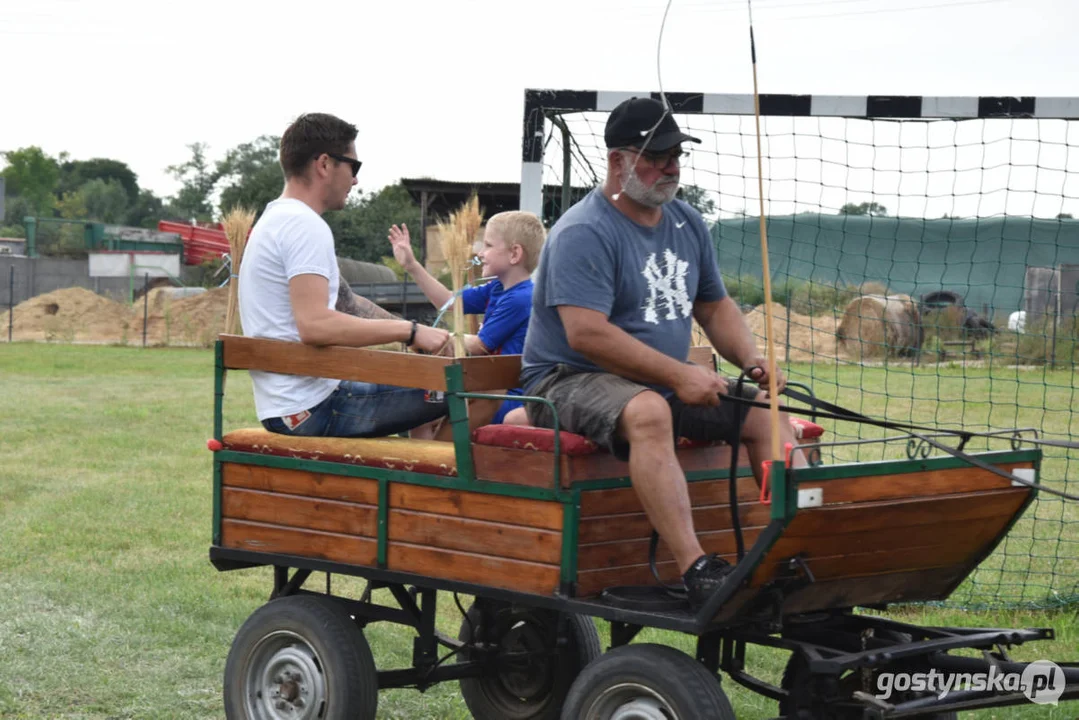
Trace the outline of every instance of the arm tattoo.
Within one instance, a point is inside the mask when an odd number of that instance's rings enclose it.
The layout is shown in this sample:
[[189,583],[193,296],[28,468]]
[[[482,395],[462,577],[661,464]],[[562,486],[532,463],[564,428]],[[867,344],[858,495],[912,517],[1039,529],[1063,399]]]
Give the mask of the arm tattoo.
[[401,319],[396,315],[390,313],[368,299],[355,295],[347,283],[342,281],[340,284],[335,309],[340,312],[367,319]]

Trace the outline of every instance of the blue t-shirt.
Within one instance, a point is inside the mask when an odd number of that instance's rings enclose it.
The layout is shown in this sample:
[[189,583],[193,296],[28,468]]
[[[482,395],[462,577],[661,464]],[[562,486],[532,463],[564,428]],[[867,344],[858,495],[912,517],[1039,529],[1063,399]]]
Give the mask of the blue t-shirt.
[[[535,280],[532,314],[522,360],[522,382],[527,392],[560,362],[582,371],[603,372],[597,365],[570,348],[557,308],[562,305],[582,307],[604,313],[612,323],[651,347],[681,361],[687,360],[691,341],[693,302],[719,301],[726,295],[710,233],[701,215],[684,201],[676,200],[664,205],[661,221],[653,228],[638,224],[619,212],[598,187],[564,214],[554,225],[542,250]],[[669,395],[669,388],[654,388]]]
[[[491,354],[521,354],[523,350],[532,307],[533,281],[529,278],[505,290],[500,281],[496,280],[479,287],[465,289],[462,293],[463,307],[466,314],[484,314],[484,321],[477,336]],[[523,405],[520,401],[503,401],[493,420],[493,424],[500,424],[508,412]],[[508,395],[523,395],[521,387],[507,390]]]

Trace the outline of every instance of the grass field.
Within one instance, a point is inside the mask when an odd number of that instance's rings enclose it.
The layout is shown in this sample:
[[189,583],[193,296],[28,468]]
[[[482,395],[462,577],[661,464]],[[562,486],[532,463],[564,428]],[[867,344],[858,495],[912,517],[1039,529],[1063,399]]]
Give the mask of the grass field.
[[[250,613],[265,602],[272,580],[265,569],[218,574],[206,559],[211,530],[211,458],[204,441],[212,433],[212,353],[206,350],[141,350],[128,348],[16,344],[0,345],[0,718],[220,718],[222,666],[234,633]],[[967,382],[986,382],[987,392],[1016,400],[1004,377],[972,377],[969,370],[941,370],[942,377],[886,376],[882,369],[835,370],[814,385],[821,390],[858,381],[866,390],[859,397],[839,392],[839,400],[868,411],[886,391],[899,397],[916,389],[914,405],[942,401],[937,419],[976,422],[991,410],[976,403],[969,407],[949,401],[964,371]],[[1056,627],[1058,640],[1017,649],[1016,658],[1079,660],[1079,624],[1073,607],[1060,611],[961,612],[957,610],[907,608],[900,615],[906,620],[929,624]],[[469,717],[453,682],[421,694],[414,691],[383,692],[379,717],[411,720]],[[403,629],[374,625],[368,633],[380,667],[407,666],[411,654],[411,638]],[[241,372],[229,376],[226,428],[254,423],[249,381]],[[1021,707],[963,715],[964,719],[1079,717],[1079,706]],[[757,720],[775,715],[776,707],[726,682],[739,718]],[[1061,433],[1071,434],[1070,396],[1061,398],[1049,391],[1040,399],[1023,400],[1030,413],[1049,405]],[[1078,576],[1074,539],[1056,543],[1072,557],[1052,561],[1062,588]],[[753,665],[775,682],[785,659],[780,654],[762,654]],[[459,616],[451,601],[444,604],[440,625],[455,632]],[[690,649],[689,638],[647,632],[641,640],[658,640]],[[1011,545],[1001,567],[1022,555],[1025,545]],[[1062,516],[1056,526],[1070,531],[1073,515]],[[834,372],[860,373],[860,377],[837,377]],[[888,414],[899,411],[889,400]],[[347,587],[335,578],[335,590]]]

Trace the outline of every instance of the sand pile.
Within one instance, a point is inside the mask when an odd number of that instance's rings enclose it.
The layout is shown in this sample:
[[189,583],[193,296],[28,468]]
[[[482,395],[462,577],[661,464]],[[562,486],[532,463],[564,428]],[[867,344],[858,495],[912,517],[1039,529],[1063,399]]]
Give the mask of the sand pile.
[[[152,289],[148,295],[149,301],[147,331],[148,342],[152,344],[183,345],[209,345],[223,331],[228,299],[228,289],[223,286],[195,296],[177,299],[171,297],[164,288]],[[133,326],[140,342],[143,323],[143,303],[136,303],[133,309],[135,321]]]
[[[827,315],[809,316],[789,312],[786,307],[781,305],[773,305],[773,331],[775,335],[774,342],[779,360],[806,361],[837,358],[836,339],[835,335],[838,322],[835,312]],[[760,344],[761,351],[765,349],[764,339],[766,335],[765,305],[759,305],[745,315],[745,319],[752,332],[761,339]],[[789,337],[788,334],[788,314],[789,316]]]
[[[73,342],[119,342],[133,330],[132,315],[129,306],[101,296],[85,288],[75,287],[58,290],[37,296],[14,306],[14,340]],[[3,312],[0,318],[5,339],[9,320],[9,312]]]

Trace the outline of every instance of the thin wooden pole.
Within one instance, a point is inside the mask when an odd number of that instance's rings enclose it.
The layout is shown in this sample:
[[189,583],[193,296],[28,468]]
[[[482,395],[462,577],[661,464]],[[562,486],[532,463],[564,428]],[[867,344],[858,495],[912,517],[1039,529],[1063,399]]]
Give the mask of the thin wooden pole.
[[761,255],[765,302],[766,328],[766,355],[768,369],[772,460],[777,462],[783,460],[779,434],[779,405],[776,378],[777,369],[773,325],[773,307],[764,200],[762,146],[760,124],[760,104],[758,88],[757,65],[753,28],[751,0],[747,0],[749,11],[749,24],[753,81],[754,108],[756,129]]

